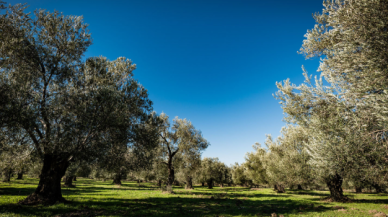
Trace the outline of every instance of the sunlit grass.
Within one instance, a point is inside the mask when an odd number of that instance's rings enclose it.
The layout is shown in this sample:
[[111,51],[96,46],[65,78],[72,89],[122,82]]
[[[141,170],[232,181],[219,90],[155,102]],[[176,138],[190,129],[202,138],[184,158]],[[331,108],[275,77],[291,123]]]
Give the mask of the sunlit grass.
[[277,194],[271,189],[252,190],[248,188],[236,187],[229,187],[209,189],[203,187],[195,186],[195,190],[186,190],[180,187],[175,187],[173,194],[164,193],[152,183],[137,183],[124,181],[121,187],[113,185],[111,180],[106,182],[80,178],[75,182],[76,188],[63,188],[62,193],[69,203],[46,206],[21,206],[16,203],[33,192],[38,183],[37,179],[26,178],[22,180],[13,180],[9,183],[0,183],[0,216],[59,216],[73,214],[73,216],[88,216],[92,215],[103,216],[269,216],[273,213],[286,216],[376,216],[379,212],[388,213],[388,194],[364,194],[345,193],[353,199],[352,203],[330,203],[320,200],[329,194],[325,191],[297,191],[289,190],[284,194]]

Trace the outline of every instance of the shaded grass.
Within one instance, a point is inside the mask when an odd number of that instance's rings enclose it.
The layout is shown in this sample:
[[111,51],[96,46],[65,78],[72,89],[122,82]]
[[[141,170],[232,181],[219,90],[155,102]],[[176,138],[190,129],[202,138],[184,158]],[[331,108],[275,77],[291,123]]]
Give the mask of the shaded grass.
[[167,216],[269,216],[273,213],[286,216],[372,216],[379,212],[388,213],[388,194],[361,194],[345,193],[354,200],[350,203],[327,203],[320,200],[330,194],[326,191],[289,190],[284,194],[277,194],[271,189],[252,190],[248,188],[236,187],[229,187],[209,189],[203,187],[195,186],[195,190],[186,190],[181,187],[175,187],[173,194],[162,193],[153,183],[142,183],[140,187],[136,182],[124,182],[121,187],[113,185],[111,180],[106,182],[80,178],[75,182],[76,188],[62,188],[62,194],[70,202],[63,204],[56,204],[52,206],[21,206],[16,204],[19,200],[23,199],[35,190],[38,183],[37,179],[26,178],[22,180],[13,180],[9,183],[0,183],[0,216]]

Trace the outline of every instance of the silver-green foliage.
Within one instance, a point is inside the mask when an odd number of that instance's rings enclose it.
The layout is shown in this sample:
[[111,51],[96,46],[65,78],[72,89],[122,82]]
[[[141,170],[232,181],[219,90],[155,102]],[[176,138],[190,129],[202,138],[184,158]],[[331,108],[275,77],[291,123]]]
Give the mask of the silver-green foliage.
[[147,97],[147,91],[132,77],[135,66],[130,60],[123,57],[110,61],[103,57],[90,58],[83,62],[82,58],[86,50],[91,44],[91,36],[81,17],[73,16],[66,16],[56,11],[52,13],[42,10],[35,11],[34,17],[24,13],[24,5],[10,6],[0,17],[0,68],[0,93],[2,101],[0,108],[1,128],[7,131],[18,131],[29,136],[34,152],[42,158],[47,154],[61,154],[69,160],[77,158],[88,159],[95,158],[110,149],[112,145],[126,145],[132,143],[133,134],[139,126],[147,117],[147,113],[151,108],[151,103]]
[[383,184],[387,182],[386,176],[388,163],[387,158],[387,110],[388,58],[388,0],[335,0],[324,2],[323,12],[314,14],[317,25],[306,34],[300,53],[305,54],[306,58],[321,57],[321,63],[318,70],[321,74],[320,78],[316,78],[314,83],[304,70],[306,81],[301,86],[292,85],[288,80],[277,84],[279,91],[275,97],[281,101],[283,110],[288,115],[284,118],[288,123],[296,124],[303,128],[309,137],[308,147],[311,158],[311,165],[317,173],[317,177],[327,181],[333,176],[338,175],[362,182]]

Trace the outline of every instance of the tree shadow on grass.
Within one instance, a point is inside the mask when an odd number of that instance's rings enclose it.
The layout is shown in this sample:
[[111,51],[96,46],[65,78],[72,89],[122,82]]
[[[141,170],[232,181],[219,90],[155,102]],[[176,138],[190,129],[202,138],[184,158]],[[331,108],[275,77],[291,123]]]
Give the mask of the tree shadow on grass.
[[0,195],[14,195],[27,196],[35,191],[36,187],[25,187],[21,188],[5,187],[1,187],[0,191]]
[[174,194],[182,196],[190,195],[195,196],[204,196],[207,198],[213,197],[214,199],[231,198],[242,198],[246,199],[253,198],[285,198],[290,197],[290,195],[282,194],[255,194],[239,192],[237,193],[229,193],[220,191],[212,192],[214,191],[200,192],[178,191],[174,191]]
[[306,204],[306,201],[267,199],[263,199],[258,201],[248,200],[226,199],[190,198],[181,198],[177,196],[165,198],[156,197],[145,199],[122,199],[111,197],[107,197],[102,200],[88,201],[71,201],[65,204],[58,204],[50,207],[36,206],[2,205],[0,208],[4,213],[22,215],[26,214],[40,216],[79,216],[102,215],[127,216],[200,216],[237,215],[258,215],[267,216],[272,213],[283,214],[298,214],[319,213],[330,210],[331,208],[321,206],[317,207],[310,204]]

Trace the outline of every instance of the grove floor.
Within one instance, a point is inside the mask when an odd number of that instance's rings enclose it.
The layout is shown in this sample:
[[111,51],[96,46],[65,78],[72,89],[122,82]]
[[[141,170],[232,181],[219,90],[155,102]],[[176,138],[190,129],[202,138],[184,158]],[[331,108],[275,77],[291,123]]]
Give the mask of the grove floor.
[[238,187],[229,187],[209,189],[203,187],[195,186],[195,190],[186,190],[180,187],[174,187],[174,194],[164,193],[152,183],[123,182],[121,187],[113,185],[111,180],[105,182],[79,178],[75,182],[76,188],[62,188],[62,194],[69,202],[50,206],[21,206],[16,203],[32,193],[38,184],[38,179],[24,178],[24,180],[12,180],[8,183],[0,183],[0,216],[55,216],[59,217],[70,216],[181,216],[187,217],[192,216],[270,216],[274,213],[278,216],[358,216],[385,216],[388,211],[388,194],[372,194],[364,193],[360,194],[346,193],[353,201],[348,203],[336,203],[326,202],[321,199],[328,196],[328,191],[287,190],[285,194],[277,194],[271,189],[254,189]]

